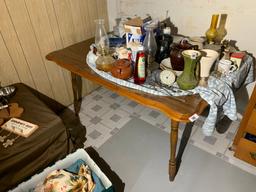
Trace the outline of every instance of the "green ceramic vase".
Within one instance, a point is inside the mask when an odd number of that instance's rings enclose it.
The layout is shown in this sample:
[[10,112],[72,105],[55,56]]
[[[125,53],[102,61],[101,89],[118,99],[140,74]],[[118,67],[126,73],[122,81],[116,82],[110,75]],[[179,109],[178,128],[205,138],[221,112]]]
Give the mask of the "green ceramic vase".
[[185,66],[184,64],[184,69],[182,73],[177,79],[177,83],[180,88],[184,90],[187,90],[192,89],[196,87],[198,83],[198,79],[196,76],[196,71],[197,65],[201,57],[201,53],[199,51],[193,50],[186,50],[182,52],[182,54],[184,58]]

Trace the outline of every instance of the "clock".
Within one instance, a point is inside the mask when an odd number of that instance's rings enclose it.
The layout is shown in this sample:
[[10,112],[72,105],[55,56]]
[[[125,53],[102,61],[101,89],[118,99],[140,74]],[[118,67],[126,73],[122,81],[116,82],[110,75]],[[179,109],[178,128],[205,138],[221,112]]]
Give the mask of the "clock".
[[161,83],[165,85],[170,86],[175,82],[176,77],[174,73],[175,72],[173,72],[170,70],[164,70],[160,72],[160,79]]

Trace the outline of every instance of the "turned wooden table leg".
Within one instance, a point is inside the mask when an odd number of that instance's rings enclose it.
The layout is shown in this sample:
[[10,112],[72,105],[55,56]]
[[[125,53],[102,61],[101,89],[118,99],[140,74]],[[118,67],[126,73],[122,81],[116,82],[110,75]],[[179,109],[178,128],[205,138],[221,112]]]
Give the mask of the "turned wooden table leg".
[[81,107],[82,99],[82,81],[81,77],[71,72],[72,81],[72,85],[74,100],[74,107],[75,113],[77,116],[79,112]]
[[169,169],[169,180],[172,181],[173,181],[175,177],[177,172],[176,157],[176,151],[178,136],[178,132],[179,122],[172,120],[171,121],[171,125],[170,142],[170,152]]

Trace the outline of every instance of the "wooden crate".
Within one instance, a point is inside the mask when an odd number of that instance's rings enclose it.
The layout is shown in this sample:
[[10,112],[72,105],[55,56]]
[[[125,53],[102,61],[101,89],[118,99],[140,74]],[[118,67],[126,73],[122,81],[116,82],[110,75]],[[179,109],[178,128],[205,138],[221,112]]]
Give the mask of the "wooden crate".
[[237,148],[235,152],[234,156],[251,164],[255,166],[256,166],[256,143],[253,142],[244,138],[241,138],[237,146]]

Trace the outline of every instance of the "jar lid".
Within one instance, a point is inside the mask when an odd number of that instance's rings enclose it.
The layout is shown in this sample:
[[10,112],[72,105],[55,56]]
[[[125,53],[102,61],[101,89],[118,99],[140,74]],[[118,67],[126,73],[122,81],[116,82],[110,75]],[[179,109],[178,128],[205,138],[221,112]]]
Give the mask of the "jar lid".
[[114,67],[121,68],[126,68],[130,66],[130,64],[131,64],[129,60],[125,59],[118,59],[120,60],[116,60],[115,64],[114,62]]

